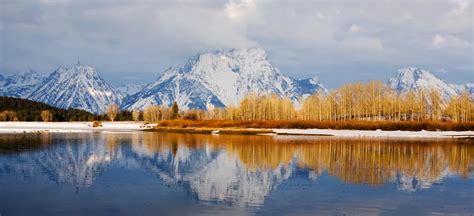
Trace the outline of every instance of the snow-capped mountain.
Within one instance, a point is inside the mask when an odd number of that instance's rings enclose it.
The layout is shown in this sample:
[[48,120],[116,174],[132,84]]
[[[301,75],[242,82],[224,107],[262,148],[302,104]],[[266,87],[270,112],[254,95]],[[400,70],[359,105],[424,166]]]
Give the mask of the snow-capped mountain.
[[128,96],[133,95],[137,93],[146,86],[143,84],[124,84],[116,87],[116,89],[122,96],[124,98]]
[[3,96],[17,97],[24,98],[30,94],[33,89],[38,83],[42,82],[45,78],[34,71],[31,70],[21,73],[14,74],[10,76],[6,77],[0,76],[0,95]]
[[114,87],[109,84],[102,78],[99,75],[93,67],[82,65],[79,63],[69,68],[60,67],[52,73],[31,92],[28,97],[29,99],[49,104],[61,108],[73,108],[80,109],[96,113],[103,113],[108,105],[113,104],[120,104],[122,99]]
[[433,89],[439,91],[444,101],[448,100],[452,97],[459,95],[463,91],[468,88],[469,84],[463,85],[457,85],[451,84],[442,79],[441,79],[434,75],[430,72],[426,70],[414,67],[409,67],[405,68],[399,69],[397,74],[389,79],[388,84],[391,88],[399,92],[406,92],[412,90],[429,90]]
[[207,109],[213,107],[222,107],[236,104],[246,95],[251,92],[262,94],[275,94],[281,97],[288,97],[295,101],[302,96],[306,94],[310,94],[316,91],[327,91],[319,82],[317,78],[302,80],[293,79],[283,74],[274,66],[268,60],[266,52],[262,49],[258,48],[252,49],[238,49],[223,51],[216,51],[199,54],[188,60],[186,64],[167,69],[156,81],[148,85],[142,90],[136,94],[126,99],[121,106],[126,109],[142,109],[150,105],[171,105],[175,100],[183,109],[190,108]]
[[464,84],[451,84],[451,85],[458,93],[462,93],[466,91],[471,95],[471,98],[474,98],[474,83],[468,83]]

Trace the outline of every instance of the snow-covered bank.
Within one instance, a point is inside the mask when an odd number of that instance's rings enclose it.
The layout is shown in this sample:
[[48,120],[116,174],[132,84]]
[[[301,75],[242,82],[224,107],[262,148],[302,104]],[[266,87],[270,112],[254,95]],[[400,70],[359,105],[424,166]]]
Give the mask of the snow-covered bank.
[[387,131],[377,130],[373,131],[367,130],[343,130],[321,129],[272,129],[278,135],[311,135],[324,136],[347,137],[373,137],[402,138],[474,138],[474,131],[409,131]]
[[[102,122],[102,127],[92,127],[93,122],[0,122],[0,133],[25,133],[48,132],[58,132],[62,133],[71,132],[82,132],[105,131],[134,131],[141,130],[146,128],[143,123],[131,122]],[[147,125],[149,127],[153,125]]]
[[[141,122],[102,122],[102,127],[92,127],[93,122],[0,122],[0,133],[30,133],[53,132],[62,133],[108,131],[137,131],[147,129],[151,129],[157,124],[151,124],[145,125]],[[355,137],[396,138],[474,138],[474,131],[387,131],[377,130],[373,131],[367,130],[343,130],[321,129],[264,129],[261,133],[275,135],[300,135],[323,136],[346,137]],[[207,130],[211,134],[219,134],[222,130],[222,135],[226,129],[198,128],[187,128],[187,131],[182,128],[171,128],[164,132],[190,133],[194,130]],[[240,131],[232,134],[247,134],[244,132],[255,131],[255,129],[242,128],[238,129],[232,128],[228,128],[231,132]]]

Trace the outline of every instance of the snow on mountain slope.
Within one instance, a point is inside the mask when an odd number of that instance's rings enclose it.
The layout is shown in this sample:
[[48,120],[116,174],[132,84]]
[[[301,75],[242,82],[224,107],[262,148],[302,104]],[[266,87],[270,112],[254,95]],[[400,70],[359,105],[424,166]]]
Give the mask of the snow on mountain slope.
[[388,83],[391,88],[399,92],[406,92],[412,90],[419,90],[423,89],[425,90],[429,90],[433,89],[439,91],[444,101],[450,100],[450,98],[459,94],[459,90],[452,85],[434,75],[429,71],[414,67],[408,67],[406,68],[399,69],[397,74],[393,77],[389,79]]
[[474,83],[466,83],[468,84],[464,84],[464,89],[461,89],[461,92],[466,91],[468,91],[473,99],[474,97]]
[[25,98],[33,89],[38,83],[42,82],[45,78],[40,75],[34,71],[30,70],[22,73],[18,73],[7,77],[6,78],[0,75],[0,95],[5,96]]
[[464,84],[450,84],[458,93],[459,94],[463,94],[461,93],[468,92],[470,94],[471,98],[473,98],[474,100],[474,83],[468,83]]
[[258,48],[254,49],[237,49],[225,51],[217,51],[199,54],[189,60],[186,64],[171,68],[167,70],[159,77],[157,81],[148,85],[141,91],[125,100],[122,106],[127,109],[142,109],[150,105],[171,105],[175,100],[181,108],[187,109],[191,108],[206,109],[213,107],[222,107],[236,104],[246,95],[251,92],[262,94],[275,94],[281,97],[288,97],[295,101],[305,94],[309,94],[316,91],[327,91],[316,79],[296,80],[284,75],[268,61],[266,52],[263,49]]
[[296,84],[291,91],[297,96],[297,98],[292,98],[294,99],[298,99],[298,97],[306,97],[304,96],[309,96],[315,92],[319,92],[328,93],[328,90],[324,88],[324,87],[320,82],[318,77],[314,77],[312,78],[303,79],[299,80],[296,80]]
[[103,113],[108,105],[113,104],[120,104],[122,99],[113,86],[110,85],[103,79],[99,75],[93,67],[82,65],[79,63],[69,68],[60,67],[52,73],[32,91],[28,98],[37,101],[46,103],[61,108],[73,108],[80,109],[96,113]]
[[146,86],[143,84],[124,84],[116,87],[116,89],[122,96],[124,98],[128,96],[136,94],[138,92],[144,88]]

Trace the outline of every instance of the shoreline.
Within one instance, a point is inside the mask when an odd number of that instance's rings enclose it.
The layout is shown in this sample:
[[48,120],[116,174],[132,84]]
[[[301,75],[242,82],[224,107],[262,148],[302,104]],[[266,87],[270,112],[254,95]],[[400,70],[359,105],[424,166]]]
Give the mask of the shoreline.
[[[102,127],[93,127],[93,122],[0,122],[0,134],[15,133],[80,133],[110,131],[120,132],[133,131],[138,131],[146,129],[145,125],[143,123],[133,122],[101,122]],[[155,126],[153,125],[146,125],[149,126]]]
[[252,135],[289,136],[310,136],[333,137],[371,138],[433,138],[456,139],[474,139],[474,131],[428,131],[424,130],[418,131],[404,131],[398,130],[394,131],[374,130],[347,130],[325,129],[269,129],[247,128],[219,128],[197,127],[159,127],[155,124],[145,124],[142,122],[102,122],[102,127],[92,127],[92,122],[0,122],[0,134],[37,133],[76,133],[99,132],[123,132],[146,131],[198,134],[210,134],[217,135],[221,134]]

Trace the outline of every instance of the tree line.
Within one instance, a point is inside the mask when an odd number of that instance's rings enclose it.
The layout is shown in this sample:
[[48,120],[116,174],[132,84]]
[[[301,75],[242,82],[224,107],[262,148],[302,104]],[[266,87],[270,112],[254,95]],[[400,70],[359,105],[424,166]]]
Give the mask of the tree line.
[[108,106],[105,114],[93,114],[79,109],[60,109],[43,103],[22,99],[7,97],[0,97],[0,121],[132,121],[159,122],[159,121],[180,119],[189,120],[219,120],[242,121],[287,121],[292,120],[315,121],[325,121],[334,122],[360,120],[369,121],[424,121],[428,120],[437,121],[469,122],[474,121],[474,102],[468,91],[447,100],[443,99],[439,91],[431,89],[421,89],[400,94],[380,81],[371,81],[364,83],[350,83],[329,92],[318,92],[302,98],[298,103],[294,103],[288,98],[282,98],[276,95],[261,95],[254,93],[250,93],[236,105],[206,110],[180,110],[175,101],[172,106],[154,105],[146,107],[143,111],[137,110],[121,110],[115,103]]
[[276,95],[259,95],[254,93],[248,94],[238,105],[206,110],[191,110],[179,112],[175,102],[172,107],[160,106],[149,106],[143,110],[143,121],[152,122],[175,119],[198,120],[206,120],[215,119],[235,121],[297,120],[328,121],[332,122],[357,120],[372,121],[424,121],[428,120],[439,121],[468,122],[474,120],[474,103],[468,91],[446,101],[442,97],[439,91],[432,89],[423,89],[401,93],[395,91],[380,81],[372,81],[365,83],[353,83],[345,85],[328,93],[317,92],[309,96],[303,98],[296,104],[287,98],[282,98]]
[[[63,109],[51,106],[47,104],[30,100],[10,97],[0,96],[0,121],[76,121],[101,121],[110,120],[108,115],[104,114],[95,114],[79,109]],[[122,121],[132,121],[132,112],[130,111],[117,109],[113,120]]]

